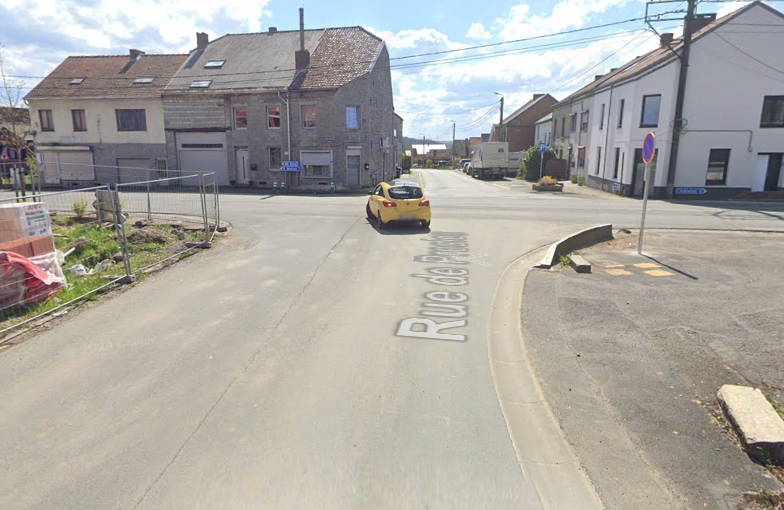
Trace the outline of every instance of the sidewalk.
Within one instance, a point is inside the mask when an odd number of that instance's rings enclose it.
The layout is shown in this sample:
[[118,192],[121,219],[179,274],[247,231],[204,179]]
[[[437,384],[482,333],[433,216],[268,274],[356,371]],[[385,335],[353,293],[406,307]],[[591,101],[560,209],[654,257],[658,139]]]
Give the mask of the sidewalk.
[[636,237],[626,237],[588,249],[581,254],[593,265],[593,274],[578,274],[568,268],[554,271],[531,271],[526,279],[522,307],[524,340],[547,399],[607,508],[697,508],[734,509],[744,492],[783,487],[764,467],[756,464],[732,441],[716,404],[716,392],[723,383],[759,387],[774,402],[784,407],[784,342],[780,341],[784,325],[784,237],[770,233],[646,232],[644,256],[636,255]]

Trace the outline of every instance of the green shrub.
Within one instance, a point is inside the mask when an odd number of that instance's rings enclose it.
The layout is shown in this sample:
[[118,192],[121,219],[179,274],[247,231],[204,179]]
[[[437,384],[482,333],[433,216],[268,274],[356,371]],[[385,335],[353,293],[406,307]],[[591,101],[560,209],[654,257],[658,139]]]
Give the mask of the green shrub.
[[78,219],[82,219],[84,217],[86,210],[88,206],[88,202],[84,200],[76,200],[72,207],[75,215]]
[[581,176],[578,179],[578,185],[580,186],[584,186],[585,182],[585,178]]
[[578,182],[577,175],[573,174],[571,176],[571,181],[574,185],[575,184]]
[[526,166],[524,162],[525,161],[520,161],[518,168],[517,178],[523,180],[521,179],[525,179],[526,175]]

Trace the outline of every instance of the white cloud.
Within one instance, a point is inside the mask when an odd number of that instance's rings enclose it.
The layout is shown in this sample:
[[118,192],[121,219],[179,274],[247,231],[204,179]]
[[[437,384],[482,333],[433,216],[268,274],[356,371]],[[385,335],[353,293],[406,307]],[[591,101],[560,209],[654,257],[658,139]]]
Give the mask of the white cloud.
[[530,13],[531,7],[527,4],[521,4],[511,7],[504,17],[497,18],[493,26],[500,34],[502,39],[506,41],[560,32],[565,30],[582,27],[588,22],[592,20],[592,15],[602,13],[613,7],[620,7],[631,0],[563,0],[555,5],[550,14],[542,16]]
[[492,34],[486,30],[483,24],[474,22],[470,27],[466,35],[466,36],[470,38],[484,40],[492,38]]

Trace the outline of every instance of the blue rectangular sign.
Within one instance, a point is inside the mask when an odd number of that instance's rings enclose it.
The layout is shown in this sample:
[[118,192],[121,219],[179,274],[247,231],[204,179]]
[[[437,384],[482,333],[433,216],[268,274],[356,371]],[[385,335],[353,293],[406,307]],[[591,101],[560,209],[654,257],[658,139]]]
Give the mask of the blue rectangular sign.
[[703,195],[707,194],[707,188],[689,187],[679,187],[681,188],[676,187],[673,192],[677,195]]
[[539,144],[539,151],[541,152],[545,152],[547,148],[547,144],[543,142]]
[[283,161],[282,164],[282,169],[285,173],[285,171],[292,172],[298,172],[300,171],[299,162],[297,161]]

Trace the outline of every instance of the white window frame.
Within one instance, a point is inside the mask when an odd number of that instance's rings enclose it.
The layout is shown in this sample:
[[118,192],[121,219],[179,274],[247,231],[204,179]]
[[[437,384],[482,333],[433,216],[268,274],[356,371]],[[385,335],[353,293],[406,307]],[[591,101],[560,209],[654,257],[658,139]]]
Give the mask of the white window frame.
[[[300,105],[300,109],[301,125],[302,129],[316,129],[318,125],[317,105],[313,104],[304,104]],[[305,109],[307,108],[312,108],[314,121],[312,126],[306,124]]]
[[[351,130],[361,130],[360,105],[347,105],[346,108],[346,129]],[[353,126],[350,125],[350,121],[351,119],[350,112],[353,108],[355,125]]]

